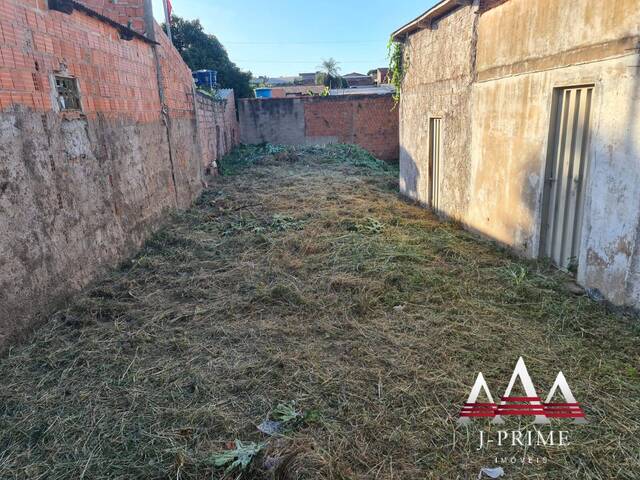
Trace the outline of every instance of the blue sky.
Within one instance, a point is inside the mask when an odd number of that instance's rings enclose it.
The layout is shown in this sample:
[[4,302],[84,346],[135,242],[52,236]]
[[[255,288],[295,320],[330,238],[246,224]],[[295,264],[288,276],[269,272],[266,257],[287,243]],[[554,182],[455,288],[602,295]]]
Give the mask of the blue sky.
[[[355,71],[366,74],[369,69],[387,65],[386,45],[391,32],[430,8],[437,0],[339,0],[325,0],[318,2],[299,0],[172,0],[175,15],[190,19],[199,18],[207,32],[216,35],[227,49],[231,59],[243,69],[250,70],[256,75],[295,75],[301,72],[314,71],[323,58],[333,57],[340,62],[341,73],[346,74]],[[163,19],[162,0],[153,0],[154,14],[159,21]]]

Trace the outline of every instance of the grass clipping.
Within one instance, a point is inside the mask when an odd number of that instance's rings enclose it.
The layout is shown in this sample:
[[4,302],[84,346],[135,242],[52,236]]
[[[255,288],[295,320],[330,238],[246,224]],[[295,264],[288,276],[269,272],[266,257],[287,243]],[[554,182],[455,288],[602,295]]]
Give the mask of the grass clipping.
[[[216,180],[192,209],[180,214],[135,256],[53,316],[25,345],[14,347],[0,362],[0,478],[58,479],[79,478],[424,479],[476,478],[480,468],[494,466],[494,457],[523,456],[522,448],[476,450],[479,432],[496,429],[484,420],[459,428],[456,418],[478,371],[482,371],[494,395],[503,393],[518,356],[523,355],[540,395],[545,395],[559,370],[563,370],[590,423],[580,427],[558,420],[556,428],[570,431],[570,445],[564,448],[534,447],[526,450],[527,456],[547,458],[546,463],[503,465],[510,479],[639,479],[640,348],[637,319],[611,313],[605,306],[566,291],[566,277],[543,263],[523,261],[397,197],[397,170],[350,146],[291,148],[263,146],[238,149],[222,162],[225,175]],[[277,406],[294,401],[298,411],[314,411],[314,422],[299,421],[280,435],[268,438],[256,428]],[[530,428],[529,420],[511,417],[504,428]]]

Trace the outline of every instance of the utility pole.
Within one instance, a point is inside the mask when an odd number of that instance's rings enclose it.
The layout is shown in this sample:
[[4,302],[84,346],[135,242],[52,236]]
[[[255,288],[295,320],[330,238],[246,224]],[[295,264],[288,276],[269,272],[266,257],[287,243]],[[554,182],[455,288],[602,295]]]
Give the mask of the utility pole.
[[163,0],[163,4],[165,16],[166,22],[165,20],[167,30],[167,34],[170,41],[173,46],[172,34],[171,29],[171,22],[170,13],[168,5],[168,0]]

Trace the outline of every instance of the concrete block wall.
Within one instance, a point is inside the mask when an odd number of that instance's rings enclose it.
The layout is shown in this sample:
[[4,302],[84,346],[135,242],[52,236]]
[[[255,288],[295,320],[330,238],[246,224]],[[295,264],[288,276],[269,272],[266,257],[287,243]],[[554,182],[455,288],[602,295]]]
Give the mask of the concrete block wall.
[[[0,0],[0,348],[50,311],[51,307],[67,295],[83,287],[105,269],[135,251],[172,210],[188,207],[202,189],[204,140],[215,135],[218,116],[198,127],[195,115],[211,101],[195,102],[191,73],[156,25],[158,47],[143,38],[121,39],[117,29],[76,9],[70,15],[44,8],[41,3],[18,0]],[[58,71],[77,79],[82,107],[81,112],[60,112],[52,79]]]
[[359,145],[381,159],[389,161],[397,160],[399,155],[398,120],[398,110],[391,95],[345,95],[343,96],[313,97],[278,99],[244,99],[239,102],[239,112],[242,143],[255,144],[267,142],[276,144],[305,145],[336,143],[349,143]]

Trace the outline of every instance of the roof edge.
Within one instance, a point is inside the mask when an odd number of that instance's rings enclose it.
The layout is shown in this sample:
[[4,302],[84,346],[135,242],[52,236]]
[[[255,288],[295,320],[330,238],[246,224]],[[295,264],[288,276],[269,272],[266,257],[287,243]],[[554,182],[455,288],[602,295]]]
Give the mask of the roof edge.
[[392,33],[391,38],[395,41],[402,41],[409,35],[425,28],[430,28],[433,22],[450,12],[464,6],[472,5],[473,0],[442,0],[424,13]]

